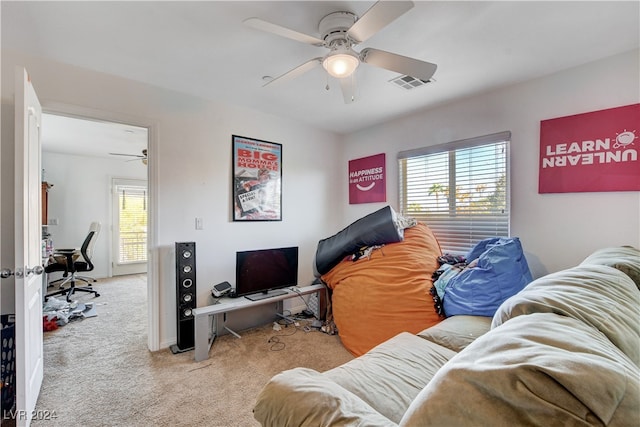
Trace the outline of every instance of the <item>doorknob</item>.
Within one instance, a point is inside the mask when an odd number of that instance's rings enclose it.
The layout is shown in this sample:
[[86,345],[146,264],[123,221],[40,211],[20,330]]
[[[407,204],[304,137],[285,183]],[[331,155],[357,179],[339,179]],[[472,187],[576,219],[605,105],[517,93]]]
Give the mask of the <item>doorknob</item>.
[[0,270],[0,277],[4,279],[14,275],[17,277],[27,276],[31,274],[39,275],[44,272],[44,267],[38,265],[33,268],[26,268],[25,270],[17,268],[15,272],[8,268],[4,268]]
[[42,274],[44,272],[44,268],[40,265],[36,265],[35,267],[31,268],[27,268],[25,271],[25,275],[33,274],[38,275]]

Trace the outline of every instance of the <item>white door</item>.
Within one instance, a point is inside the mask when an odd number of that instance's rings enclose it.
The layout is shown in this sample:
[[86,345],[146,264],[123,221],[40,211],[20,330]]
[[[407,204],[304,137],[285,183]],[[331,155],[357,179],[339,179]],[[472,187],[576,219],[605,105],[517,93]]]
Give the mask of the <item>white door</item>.
[[41,234],[41,209],[40,190],[41,186],[40,157],[40,137],[41,107],[27,72],[22,68],[16,68],[15,113],[15,271],[16,357],[16,421],[18,426],[30,426],[31,419],[40,390],[43,378],[42,279]]

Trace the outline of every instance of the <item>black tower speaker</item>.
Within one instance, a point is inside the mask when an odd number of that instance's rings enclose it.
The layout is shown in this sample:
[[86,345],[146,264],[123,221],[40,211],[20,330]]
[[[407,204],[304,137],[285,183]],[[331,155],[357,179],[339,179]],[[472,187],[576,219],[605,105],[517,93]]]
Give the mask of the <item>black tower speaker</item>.
[[176,242],[176,275],[177,319],[177,340],[176,349],[172,348],[173,353],[186,351],[194,348],[194,343],[195,321],[192,311],[196,306],[196,273],[195,242]]

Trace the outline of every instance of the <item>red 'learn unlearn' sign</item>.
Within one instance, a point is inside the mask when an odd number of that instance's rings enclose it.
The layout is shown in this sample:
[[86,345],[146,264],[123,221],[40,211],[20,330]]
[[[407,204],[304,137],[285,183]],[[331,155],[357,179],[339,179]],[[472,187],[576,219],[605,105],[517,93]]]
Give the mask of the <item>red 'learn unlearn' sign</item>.
[[540,138],[539,193],[592,192],[619,191],[640,191],[640,103],[615,108],[541,121]]

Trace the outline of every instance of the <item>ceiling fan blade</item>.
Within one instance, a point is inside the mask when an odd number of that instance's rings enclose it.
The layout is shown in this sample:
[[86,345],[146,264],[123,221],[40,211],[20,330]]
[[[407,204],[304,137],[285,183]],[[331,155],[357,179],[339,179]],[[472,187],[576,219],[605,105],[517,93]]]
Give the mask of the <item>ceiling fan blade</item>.
[[135,157],[139,158],[143,158],[146,156],[132,154],[118,153],[107,153],[110,155],[118,156]]
[[362,62],[378,67],[416,78],[427,82],[433,75],[437,69],[437,65],[435,64],[372,48],[366,48],[361,51],[360,56]]
[[285,27],[262,20],[258,18],[249,18],[243,21],[244,24],[255,29],[271,33],[300,42],[317,46],[324,46],[324,41],[320,39]]
[[263,87],[274,84],[278,84],[295,78],[314,68],[318,66],[322,63],[322,57],[318,57],[312,59],[289,71],[283,74],[264,84]]
[[355,73],[350,76],[345,78],[339,79],[342,92],[345,104],[349,104],[355,102],[356,99],[355,94],[356,90],[356,86]]
[[347,35],[358,44],[363,42],[408,11],[415,5],[412,1],[378,1],[359,19],[355,22],[347,32]]
[[145,157],[142,157],[138,158],[132,159],[125,161],[128,162],[138,162],[138,161],[142,163],[143,165],[147,165],[148,163],[148,159]]

